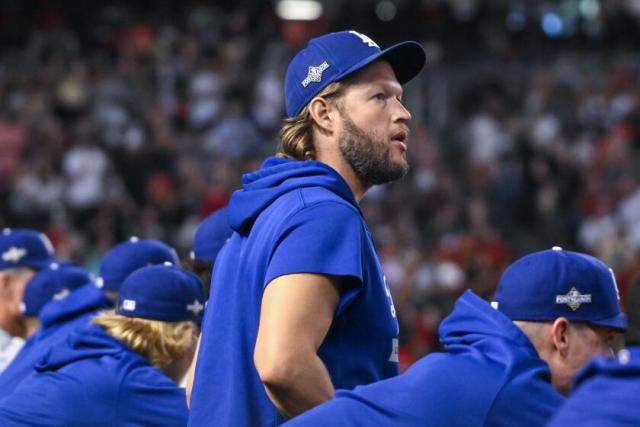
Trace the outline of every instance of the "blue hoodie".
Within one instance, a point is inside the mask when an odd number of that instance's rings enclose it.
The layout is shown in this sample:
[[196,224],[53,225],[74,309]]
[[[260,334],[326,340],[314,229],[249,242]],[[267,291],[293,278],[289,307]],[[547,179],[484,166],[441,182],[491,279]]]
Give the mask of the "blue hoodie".
[[352,192],[340,175],[327,165],[313,161],[293,161],[269,158],[260,170],[243,177],[244,188],[232,196],[228,210],[228,220],[235,232],[216,259],[209,303],[206,310],[191,402],[189,426],[274,426],[284,421],[266,394],[253,362],[262,296],[266,285],[279,276],[296,273],[311,273],[344,277],[353,285],[341,298],[331,327],[318,352],[328,371],[335,387],[347,389],[397,375],[397,346],[398,328],[393,305],[371,237]]
[[595,358],[575,377],[572,395],[555,415],[549,427],[571,426],[598,427],[604,426],[611,427],[634,427],[640,425],[640,347],[631,347],[620,352],[617,359],[608,359],[600,357]]
[[529,340],[514,323],[469,290],[458,299],[453,312],[440,324],[439,333],[446,352],[431,354],[421,359],[403,374],[395,378],[356,388],[352,391],[337,390],[335,398],[293,419],[287,426],[431,426],[453,427],[496,426],[513,427],[544,426],[556,409],[561,405],[563,398],[551,385],[550,371]]
[[101,327],[94,325],[84,331],[72,335],[66,340],[53,347],[37,364],[34,372],[24,379],[12,394],[0,400],[0,426],[47,426],[92,426],[184,426],[187,421],[187,410],[184,390],[180,388],[158,369],[118,340],[108,335]]
[[55,344],[63,340],[71,333],[87,326],[100,309],[109,308],[110,302],[101,290],[97,288],[92,282],[78,288],[72,292],[64,299],[51,301],[44,306],[39,316],[41,324],[37,332],[27,340],[25,344],[13,361],[0,375],[0,399],[10,394],[20,382],[24,378],[31,373],[38,360]]

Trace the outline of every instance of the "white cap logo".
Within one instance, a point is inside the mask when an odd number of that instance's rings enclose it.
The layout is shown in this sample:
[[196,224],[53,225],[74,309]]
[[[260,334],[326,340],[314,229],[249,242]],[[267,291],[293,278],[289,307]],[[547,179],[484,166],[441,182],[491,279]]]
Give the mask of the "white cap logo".
[[317,83],[321,82],[323,73],[328,67],[329,69],[329,65],[325,60],[323,63],[317,66],[310,66],[308,69],[308,74],[302,82],[302,86],[306,88],[312,81]]
[[12,246],[2,254],[2,261],[9,262],[18,263],[23,257],[27,255],[26,249]]
[[69,289],[65,288],[53,295],[52,299],[55,300],[61,300],[67,297],[70,293]]
[[612,268],[610,268],[608,269],[611,275],[617,298],[618,301],[620,301],[620,295],[616,279],[615,274]]
[[573,286],[570,291],[565,295],[556,295],[556,304],[567,304],[574,312],[583,304],[592,302],[591,294],[582,294]]
[[130,311],[134,311],[136,308],[136,301],[134,300],[125,299],[122,304],[122,310]]
[[354,35],[361,39],[363,43],[367,44],[370,47],[374,47],[380,49],[379,45],[372,40],[372,39],[365,35],[361,33],[351,30],[353,31],[349,31],[349,33]]
[[185,307],[195,315],[193,316],[198,316],[201,311],[204,310],[204,307],[196,298],[193,303],[186,306],[188,307]]

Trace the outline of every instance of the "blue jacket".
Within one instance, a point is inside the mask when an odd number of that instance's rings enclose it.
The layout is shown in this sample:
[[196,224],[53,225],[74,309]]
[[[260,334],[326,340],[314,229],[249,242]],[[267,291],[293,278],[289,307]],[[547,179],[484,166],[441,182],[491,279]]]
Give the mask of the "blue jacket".
[[44,306],[40,314],[40,327],[36,333],[28,339],[23,347],[10,365],[0,375],[0,399],[10,394],[20,382],[24,378],[31,373],[38,360],[55,344],[65,339],[70,333],[86,327],[99,310],[109,308],[110,302],[103,292],[90,283],[74,290],[64,300],[52,300]]
[[456,303],[454,310],[440,325],[439,333],[446,352],[431,354],[421,359],[403,374],[395,378],[356,388],[352,391],[337,390],[335,398],[293,419],[286,426],[436,426],[449,427],[498,426],[511,427],[544,426],[556,409],[561,405],[563,398],[551,385],[549,367],[539,357],[530,341],[512,321],[468,290]]
[[110,426],[184,426],[187,421],[187,411],[184,391],[146,360],[118,340],[108,335],[101,327],[94,325],[84,331],[72,335],[66,340],[53,347],[50,352],[37,363],[34,372],[24,379],[12,394],[0,400],[0,426],[44,426],[48,427],[63,426]]
[[620,352],[617,359],[607,359],[600,357],[595,358],[576,376],[572,394],[556,414],[549,426],[554,427],[566,426],[597,427],[603,426],[612,427],[628,427],[640,425],[640,347],[631,347]]
[[259,171],[247,175],[243,178],[244,188],[233,195],[228,210],[228,220],[235,232],[219,254],[214,271],[210,298],[203,323],[203,330],[191,402],[189,426],[274,426],[284,421],[266,394],[253,362],[262,296],[266,285],[279,276],[296,273],[312,273],[344,277],[352,285],[339,302],[334,321],[318,351],[336,388],[349,388],[398,375],[397,355],[398,327],[393,305],[371,237],[351,190],[339,174],[327,165],[313,161],[293,161],[269,158]]

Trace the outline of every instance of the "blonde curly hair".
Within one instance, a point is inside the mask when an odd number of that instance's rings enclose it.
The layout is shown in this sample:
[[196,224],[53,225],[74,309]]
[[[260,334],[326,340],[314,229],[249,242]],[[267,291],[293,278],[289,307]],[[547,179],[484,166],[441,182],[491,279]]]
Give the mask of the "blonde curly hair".
[[169,322],[127,317],[111,312],[105,312],[93,319],[92,323],[98,325],[104,329],[106,333],[117,339],[145,358],[153,365],[161,369],[165,367],[174,360],[183,356],[192,346],[195,342],[199,333],[199,327],[190,321],[176,322]]
[[[316,152],[313,140],[313,126],[314,122],[312,118],[307,104],[297,116],[285,119],[280,132],[281,144],[281,151],[275,155],[279,157],[295,160],[316,160]],[[323,89],[316,97],[321,97],[331,102],[337,103],[340,97],[343,93],[347,83],[344,81],[333,82]]]

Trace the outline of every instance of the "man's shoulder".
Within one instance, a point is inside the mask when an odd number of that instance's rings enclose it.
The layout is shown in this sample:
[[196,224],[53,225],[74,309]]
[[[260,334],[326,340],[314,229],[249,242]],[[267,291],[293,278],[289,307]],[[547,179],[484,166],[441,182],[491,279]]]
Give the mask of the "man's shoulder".
[[331,190],[321,186],[305,187],[297,188],[283,194],[276,199],[270,208],[279,208],[284,205],[290,212],[298,210],[309,209],[317,206],[330,205],[328,206],[345,207],[356,214],[358,214],[358,209],[349,202]]
[[265,210],[264,220],[271,223],[270,218],[277,218],[278,222],[285,223],[293,223],[297,217],[305,221],[316,221],[330,223],[336,223],[340,221],[345,221],[363,222],[362,216],[357,208],[339,196],[327,189],[322,187],[308,187],[304,188],[298,188],[280,196],[270,207]]

